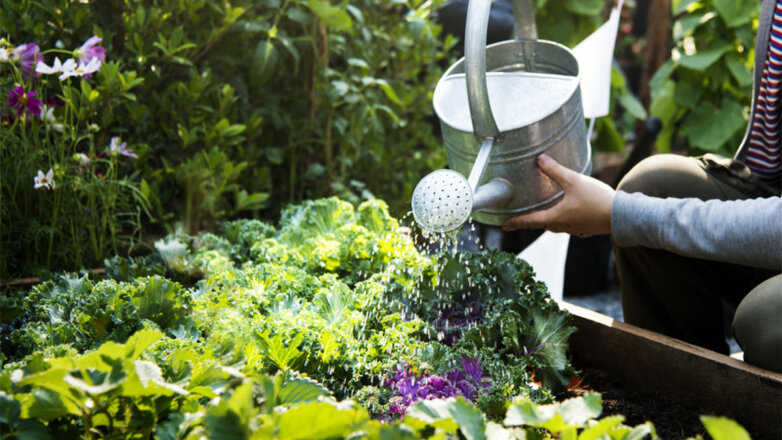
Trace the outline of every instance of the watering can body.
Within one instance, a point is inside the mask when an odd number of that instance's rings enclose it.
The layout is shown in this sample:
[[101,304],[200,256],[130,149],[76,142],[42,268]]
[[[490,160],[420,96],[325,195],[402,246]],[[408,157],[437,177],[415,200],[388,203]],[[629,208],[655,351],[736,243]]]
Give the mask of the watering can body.
[[[500,203],[484,203],[474,208],[472,217],[479,222],[492,225],[502,225],[508,218],[552,204],[563,195],[561,188],[536,167],[536,157],[544,152],[570,169],[587,174],[591,172],[591,155],[582,108],[578,63],[569,49],[557,43],[538,40],[531,0],[515,0],[514,5],[514,23],[516,39],[485,46],[490,0],[471,0],[468,12],[465,48],[465,56],[449,68],[438,83],[434,93],[434,108],[440,121],[449,167],[464,175],[479,176],[477,184],[482,185],[500,179],[510,184],[511,194],[496,198]],[[476,167],[484,167],[479,173],[474,172]],[[487,194],[478,187],[476,193]],[[489,153],[484,152],[490,142]]]

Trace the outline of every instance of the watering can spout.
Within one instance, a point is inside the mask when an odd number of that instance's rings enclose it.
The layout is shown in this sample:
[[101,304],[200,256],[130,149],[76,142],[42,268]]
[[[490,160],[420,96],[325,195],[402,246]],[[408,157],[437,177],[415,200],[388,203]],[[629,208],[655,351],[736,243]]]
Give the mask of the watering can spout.
[[514,189],[512,184],[507,179],[497,177],[491,180],[485,184],[480,186],[474,194],[472,211],[476,212],[484,209],[497,208],[504,206],[514,198]]

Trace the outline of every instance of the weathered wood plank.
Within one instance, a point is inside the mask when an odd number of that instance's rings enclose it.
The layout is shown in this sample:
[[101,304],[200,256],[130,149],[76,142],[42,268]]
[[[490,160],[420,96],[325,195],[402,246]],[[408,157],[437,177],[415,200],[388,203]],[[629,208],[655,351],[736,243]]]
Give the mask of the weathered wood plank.
[[628,389],[676,398],[720,415],[733,418],[753,433],[753,438],[782,439],[782,374],[762,369],[724,355],[653,332],[620,322],[599,313],[565,302],[559,304],[572,314],[578,330],[570,339],[570,349],[574,355],[613,375]]

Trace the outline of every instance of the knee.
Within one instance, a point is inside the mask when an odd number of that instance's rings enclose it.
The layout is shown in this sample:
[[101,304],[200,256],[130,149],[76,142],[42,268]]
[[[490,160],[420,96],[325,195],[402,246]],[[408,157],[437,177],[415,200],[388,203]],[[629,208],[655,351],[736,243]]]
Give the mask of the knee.
[[693,180],[700,180],[704,178],[704,173],[695,160],[691,158],[672,154],[658,154],[644,159],[631,169],[620,182],[617,189],[629,193],[641,193],[654,197],[680,197]]
[[773,371],[782,372],[782,308],[782,273],[765,281],[752,290],[738,306],[733,324],[733,332],[737,341],[744,351],[744,358],[746,362]]

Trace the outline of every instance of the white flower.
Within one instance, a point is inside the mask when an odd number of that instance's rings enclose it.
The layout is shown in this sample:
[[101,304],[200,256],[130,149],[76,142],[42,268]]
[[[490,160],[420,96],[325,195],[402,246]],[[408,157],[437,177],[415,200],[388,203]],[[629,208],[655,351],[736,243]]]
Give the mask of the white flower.
[[37,175],[34,179],[34,189],[38,189],[44,187],[51,190],[55,188],[55,183],[53,179],[53,170],[50,168],[45,176],[42,171],[38,169]]
[[93,58],[87,64],[81,63],[77,63],[73,58],[67,60],[62,66],[62,73],[59,78],[62,81],[73,76],[84,76],[95,72],[100,69],[102,62],[97,58]]
[[10,57],[10,49],[0,48],[0,62],[8,62],[8,61]]
[[[36,66],[35,71],[42,74],[48,74],[63,73],[63,65],[57,56],[56,56],[53,64],[51,68],[43,62],[39,61]],[[73,59],[66,60],[66,65],[70,61]],[[75,60],[74,62],[74,69],[75,67]]]
[[63,132],[64,127],[63,124],[57,122],[56,118],[54,116],[53,111],[54,113],[54,108],[45,105],[42,106],[41,119],[45,122],[47,126],[52,128],[58,132]]
[[9,49],[8,52],[9,60],[12,62],[16,62],[20,60],[21,59],[20,48],[24,48],[25,44],[16,48]]

